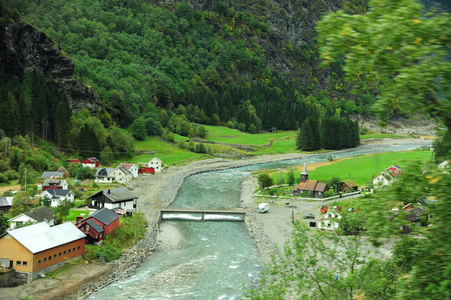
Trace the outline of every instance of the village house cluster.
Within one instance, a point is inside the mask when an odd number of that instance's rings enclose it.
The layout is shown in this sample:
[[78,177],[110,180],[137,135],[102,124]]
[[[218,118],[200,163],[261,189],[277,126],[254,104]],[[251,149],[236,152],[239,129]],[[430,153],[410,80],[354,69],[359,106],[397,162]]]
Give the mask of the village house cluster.
[[[10,227],[0,238],[0,267],[11,269],[10,278],[2,281],[22,282],[27,283],[59,267],[66,261],[84,255],[85,243],[101,244],[105,236],[111,234],[119,225],[120,217],[131,215],[136,211],[138,197],[125,187],[119,187],[104,189],[89,196],[85,201],[90,211],[81,211],[75,222],[68,222],[56,225],[56,213],[54,209],[66,201],[73,203],[75,199],[75,193],[68,188],[65,169],[62,167],[56,171],[46,171],[41,175],[42,184],[40,197],[48,199],[50,205],[37,207],[29,210],[8,220]],[[77,159],[68,160],[69,163],[81,164],[85,167],[96,168],[95,183],[117,183],[124,184],[142,174],[154,174],[163,171],[163,164],[161,159],[154,157],[142,167],[131,163],[121,163],[117,168],[108,168],[100,167],[99,160],[92,157],[81,161]],[[7,212],[12,206],[13,197],[0,197],[0,210]]]
[[[408,234],[414,231],[416,227],[428,226],[430,217],[421,205],[434,203],[434,199],[423,199],[416,203],[409,203],[401,208],[403,209],[393,208],[392,212],[394,216],[402,211],[405,215],[405,218],[411,225],[403,225],[400,229],[403,234]],[[308,222],[309,226],[323,230],[328,230],[333,231],[339,228],[340,221],[343,217],[342,207],[336,206],[330,208],[324,204],[320,209],[320,218],[316,221],[316,215],[311,213],[303,217],[310,220]],[[321,183],[317,180],[310,180],[305,163],[303,170],[300,174],[300,183],[293,188],[293,195],[298,196],[302,194],[307,195],[312,198],[325,198],[325,193],[330,189],[326,183]],[[403,170],[397,163],[384,170],[378,175],[371,179],[373,189],[377,189],[392,185],[395,180],[403,174]],[[359,192],[359,185],[354,181],[350,179],[341,182],[337,187],[338,197],[342,197],[346,193]],[[444,173],[448,173],[451,160],[446,160],[436,167]],[[349,208],[346,213],[358,213],[360,211]]]

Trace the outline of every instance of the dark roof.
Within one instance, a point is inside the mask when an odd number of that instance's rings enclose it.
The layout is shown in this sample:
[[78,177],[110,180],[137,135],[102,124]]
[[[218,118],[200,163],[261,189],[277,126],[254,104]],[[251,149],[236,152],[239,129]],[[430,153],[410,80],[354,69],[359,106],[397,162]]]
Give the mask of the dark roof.
[[13,197],[6,196],[2,196],[1,198],[0,196],[0,207],[12,206],[12,201]]
[[71,192],[70,190],[62,189],[50,189],[46,190],[50,195],[62,197],[66,196]]
[[54,217],[55,211],[45,206],[41,206],[41,207],[36,208],[24,213],[24,214],[33,219],[39,222],[39,221],[44,220],[50,220],[54,219]]
[[128,189],[124,187],[118,187],[120,188],[109,189],[103,190],[87,198],[90,199],[95,198],[98,194],[102,194],[107,198],[113,203],[117,202],[121,202],[129,200],[138,199],[139,197],[135,195]]
[[407,211],[409,214],[405,216],[406,220],[407,220],[411,222],[415,222],[419,221],[421,217],[425,212],[425,210],[421,207],[416,207],[408,210]]
[[103,209],[97,211],[87,217],[81,221],[79,222],[83,222],[83,221],[91,218],[95,219],[104,224],[107,225],[111,224],[114,221],[119,218],[119,215],[107,208],[103,208]]
[[89,219],[86,223],[96,231],[96,232],[100,233],[104,231],[103,227],[95,222],[93,219]]
[[55,178],[60,178],[64,177],[64,172],[50,171],[44,171],[41,177],[41,179],[46,179],[54,177]]
[[115,170],[115,168],[98,168],[96,173],[95,176],[98,177],[108,176],[111,172]]

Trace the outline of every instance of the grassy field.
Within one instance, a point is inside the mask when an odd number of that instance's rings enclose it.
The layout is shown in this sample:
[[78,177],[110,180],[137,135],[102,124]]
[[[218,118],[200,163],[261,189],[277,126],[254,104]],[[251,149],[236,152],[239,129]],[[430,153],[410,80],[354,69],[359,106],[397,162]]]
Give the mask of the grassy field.
[[[208,132],[207,140],[218,144],[214,144],[204,143],[205,147],[210,148],[214,155],[220,154],[225,157],[232,156],[274,154],[295,153],[301,152],[296,147],[296,139],[297,131],[281,131],[273,133],[250,134],[241,132],[237,130],[221,126],[204,125]],[[178,147],[179,142],[184,141],[187,147],[189,138],[174,134],[176,144],[167,143],[154,137],[148,137],[143,141],[135,141],[135,147],[136,151],[152,151],[156,154],[147,153],[139,154],[132,158],[129,162],[136,163],[145,163],[155,156],[163,160],[165,166],[176,165],[184,165],[190,162],[213,157],[205,154],[200,154]],[[361,139],[378,138],[405,138],[404,136],[385,134],[382,135],[370,134],[360,136]],[[237,144],[251,147],[256,151],[245,151],[229,146],[219,144]]]
[[432,157],[430,151],[424,150],[417,150],[419,151],[397,152],[393,152],[362,156],[341,160],[326,166],[319,167],[309,172],[307,164],[307,169],[309,173],[309,178],[312,179],[324,181],[328,181],[333,177],[338,177],[342,180],[351,179],[360,185],[365,184],[382,171],[394,164],[398,164],[399,166],[403,167],[405,161],[415,160],[426,161]]
[[293,138],[293,141],[296,135],[296,131],[279,131],[275,133],[268,133],[254,134],[244,133],[234,129],[227,128],[227,127],[218,126],[204,125],[208,132],[207,140],[219,143],[237,144],[246,145],[252,145],[256,146],[269,144],[271,140],[276,140],[288,138]]
[[135,151],[154,151],[156,154],[144,154],[138,155],[132,158],[129,162],[136,163],[146,163],[155,156],[161,159],[165,165],[174,165],[181,162],[186,161],[194,161],[202,158],[205,156],[189,151],[189,150],[180,148],[175,145],[168,143],[162,141],[156,138],[152,137],[148,137],[143,141],[139,141],[135,142]]

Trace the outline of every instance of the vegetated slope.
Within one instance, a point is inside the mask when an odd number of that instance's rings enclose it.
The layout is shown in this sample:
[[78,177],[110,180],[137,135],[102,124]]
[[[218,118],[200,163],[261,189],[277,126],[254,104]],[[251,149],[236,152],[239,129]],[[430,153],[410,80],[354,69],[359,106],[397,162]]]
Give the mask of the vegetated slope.
[[[204,6],[192,1],[193,8],[185,2],[158,2],[162,7],[151,5],[145,1],[111,2],[89,1],[54,1],[44,0],[40,1],[11,1],[10,6],[17,8],[25,20],[31,22],[55,39],[75,61],[77,74],[81,82],[92,84],[113,117],[120,125],[126,126],[143,113],[152,111],[155,106],[172,112],[181,104],[190,109],[186,114],[192,121],[214,124],[238,121],[248,127],[253,123],[258,129],[269,129],[274,126],[285,129],[296,129],[303,120],[303,116],[296,120],[290,117],[289,123],[265,124],[269,119],[264,111],[278,110],[282,115],[299,113],[297,106],[309,103],[332,111],[338,107],[348,112],[363,112],[359,107],[368,107],[375,99],[369,94],[359,98],[351,95],[341,78],[339,65],[335,65],[330,69],[320,70],[316,47],[314,25],[321,15],[344,6],[357,12],[364,10],[365,1],[266,1],[255,3],[246,1],[225,3],[220,1]],[[254,114],[262,121],[262,126],[246,120],[252,109],[251,104],[256,110]],[[227,94],[233,94],[233,103],[220,103],[215,98],[227,98]],[[200,95],[206,95],[201,103],[191,104]],[[258,93],[258,98],[249,99],[248,94]],[[229,108],[229,113],[220,114],[222,108]],[[316,96],[305,100],[308,95]]]

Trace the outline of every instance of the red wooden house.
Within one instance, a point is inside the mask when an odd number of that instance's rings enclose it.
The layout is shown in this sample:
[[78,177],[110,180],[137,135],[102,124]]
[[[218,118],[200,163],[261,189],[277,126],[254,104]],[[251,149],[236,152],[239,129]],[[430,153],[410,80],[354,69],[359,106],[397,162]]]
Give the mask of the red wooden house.
[[82,161],[82,165],[85,167],[95,168],[99,167],[99,161],[98,159],[94,157],[89,157],[91,158],[87,158]]
[[119,222],[120,216],[113,211],[104,207],[103,209],[99,210],[85,218],[75,224],[81,231],[87,235],[87,243],[93,243],[102,241],[105,235],[109,235],[119,226]]
[[155,174],[155,169],[152,167],[140,167],[138,170],[138,174]]
[[391,172],[394,177],[396,177],[400,175],[402,175],[402,170],[400,166],[396,164],[395,164],[390,167],[384,170],[390,172]]
[[43,184],[43,191],[45,191],[49,189],[68,189],[68,185],[66,180],[62,179],[46,179]]

